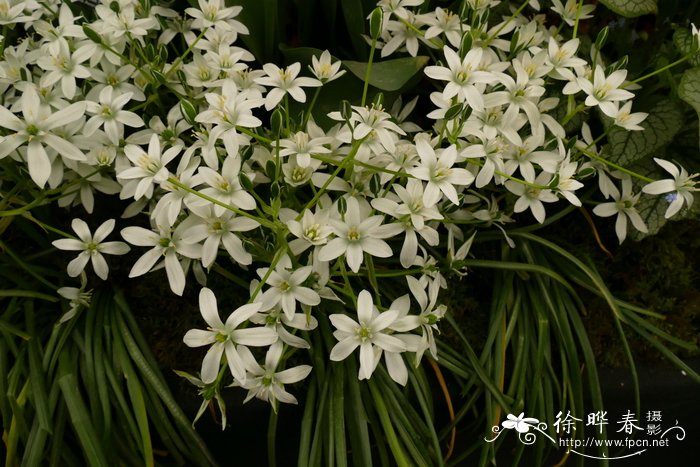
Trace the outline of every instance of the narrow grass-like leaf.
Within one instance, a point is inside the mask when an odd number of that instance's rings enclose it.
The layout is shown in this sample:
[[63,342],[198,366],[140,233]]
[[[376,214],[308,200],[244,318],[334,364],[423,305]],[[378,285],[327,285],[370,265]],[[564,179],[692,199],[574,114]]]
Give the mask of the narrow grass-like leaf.
[[443,466],[442,454],[439,440],[437,435],[430,405],[425,396],[426,394],[419,377],[415,376],[417,372],[409,371],[409,380],[415,390],[418,402],[424,417],[426,426],[429,430],[430,437],[435,456],[434,465]]
[[59,375],[57,381],[61,388],[64,399],[65,400],[72,425],[78,437],[85,456],[86,461],[92,466],[109,466],[107,459],[102,449],[84,402],[79,393],[75,390],[78,386],[78,382],[75,374],[71,372],[71,364],[67,354],[62,352],[59,361]]
[[378,416],[389,447],[394,457],[394,460],[399,467],[408,467],[409,465],[406,455],[400,443],[392,426],[390,418],[385,404],[383,395],[376,386],[376,383],[370,379],[368,385],[371,392],[375,407]]
[[0,290],[0,298],[9,297],[20,297],[38,299],[47,301],[52,302],[58,302],[59,298],[53,295],[50,295],[39,292],[28,290],[8,289]]
[[333,425],[336,457],[335,462],[338,467],[347,467],[347,452],[345,426],[345,414],[344,409],[345,399],[344,376],[342,368],[339,364],[335,369],[334,373],[333,392],[333,396],[332,400],[334,417],[333,418]]
[[276,467],[277,464],[276,459],[276,439],[278,416],[276,410],[270,410],[269,423],[268,421],[267,439],[268,461],[268,467]]
[[503,395],[493,382],[492,378],[487,374],[484,368],[478,359],[473,349],[452,316],[448,315],[445,318],[455,331],[464,346],[467,357],[473,369],[479,378],[482,384],[485,386],[500,405],[507,410],[510,410],[510,406],[504,398]]
[[115,357],[119,366],[123,372],[127,385],[127,390],[131,402],[131,406],[138,428],[138,433],[134,433],[135,437],[140,436],[140,450],[143,456],[143,463],[148,467],[153,467],[154,463],[153,452],[147,413],[141,388],[141,384],[132,366],[122,342],[117,333],[114,340]]
[[156,366],[149,365],[149,357],[145,357],[137,344],[138,328],[129,329],[124,320],[123,316],[129,316],[130,313],[121,295],[117,294],[114,299],[122,313],[116,313],[116,324],[122,337],[126,349],[134,363],[141,373],[146,383],[150,385],[157,393],[172,416],[182,433],[187,439],[189,446],[197,448],[198,453],[192,460],[201,465],[213,465],[217,464],[200,438],[193,429],[188,419],[173,397]]
[[640,327],[633,323],[627,323],[631,327],[641,336],[674,364],[681,369],[696,382],[700,383],[700,375],[677,356],[664,345]]
[[13,415],[9,426],[9,430],[3,432],[3,440],[5,443],[6,458],[5,466],[11,466],[15,465],[15,459],[17,455],[17,449],[21,432],[26,431],[26,427],[22,428],[24,421],[24,412],[22,408],[25,404],[29,387],[29,382],[27,381],[15,400],[8,394],[10,407],[10,411]]
[[315,383],[315,377],[312,377],[309,383],[309,386],[304,404],[304,410],[301,423],[301,430],[297,463],[301,467],[305,467],[309,465],[309,458],[311,446],[312,431],[314,411],[316,403],[316,397],[317,387]]
[[356,366],[353,359],[348,359],[344,365],[347,382],[347,392],[348,396],[346,400],[348,417],[348,427],[351,441],[353,464],[357,467],[372,467],[372,461],[371,448],[367,420],[367,416],[362,400]]
[[327,397],[329,382],[327,378],[323,383],[317,408],[316,422],[310,451],[308,465],[312,467],[317,465],[321,465],[323,442],[322,438],[324,429],[323,428],[323,422],[326,417],[327,407]]
[[[48,465],[52,467],[61,465],[61,453],[67,451],[64,436],[65,430],[68,420],[68,414],[66,405],[63,401],[59,401],[57,405],[55,420],[54,419],[53,433]],[[57,384],[56,387],[60,387]]]
[[49,408],[45,376],[41,361],[41,352],[38,337],[30,340],[28,344],[29,364],[32,400],[39,423],[39,427],[49,433],[52,431],[51,422],[52,414]]
[[145,403],[149,410],[149,421],[156,430],[161,440],[177,465],[186,465],[186,461],[180,452],[186,447],[185,441],[178,435],[163,405],[155,391],[149,385],[144,385],[144,389]]

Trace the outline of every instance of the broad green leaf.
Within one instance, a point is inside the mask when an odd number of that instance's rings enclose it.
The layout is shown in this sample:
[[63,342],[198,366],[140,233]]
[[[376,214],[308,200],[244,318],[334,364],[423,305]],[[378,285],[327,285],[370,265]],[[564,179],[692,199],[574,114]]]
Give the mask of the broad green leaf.
[[[686,28],[678,28],[673,35],[673,44],[683,56],[692,53],[695,49],[694,38],[690,30]],[[700,54],[697,54],[689,59],[689,63],[695,66],[700,66]]]
[[279,10],[281,2],[274,0],[238,0],[234,3],[243,7],[243,8],[237,19],[248,27],[250,34],[240,35],[241,39],[253,55],[261,62],[273,61],[274,57],[276,41],[278,37],[279,23]]
[[700,67],[695,67],[685,71],[680,81],[678,92],[679,97],[692,106],[700,117]]
[[[362,36],[365,32],[365,16],[362,0],[342,0],[340,2],[348,33],[356,56],[365,58],[369,47]],[[325,0],[329,2],[336,0]]]
[[[428,56],[418,56],[416,57],[408,57],[373,63],[370,77],[369,84],[381,90],[388,91],[397,91],[403,86],[418,72],[425,66],[428,61]],[[367,67],[367,63],[351,61],[344,61],[343,64],[356,76],[361,80],[364,80]]]
[[626,17],[636,17],[647,14],[653,14],[657,12],[657,0],[599,0],[607,7],[614,12]]
[[608,147],[610,160],[624,167],[655,154],[662,148],[671,142],[684,123],[683,114],[677,103],[667,99],[659,102],[649,112],[649,116],[641,125],[645,131],[630,131],[617,127],[611,130],[608,137],[610,143]]

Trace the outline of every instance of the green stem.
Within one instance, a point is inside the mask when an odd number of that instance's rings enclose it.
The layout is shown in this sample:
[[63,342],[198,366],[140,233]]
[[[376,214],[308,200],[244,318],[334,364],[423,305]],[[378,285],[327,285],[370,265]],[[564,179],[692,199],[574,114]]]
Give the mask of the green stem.
[[253,138],[259,141],[267,144],[271,145],[273,141],[274,140],[266,138],[246,128],[238,126],[236,126],[236,130]]
[[168,71],[164,76],[167,79],[173,71],[177,70],[177,69],[180,64],[184,59],[193,49],[199,41],[203,38],[205,34],[208,30],[208,27],[204,28],[192,43],[185,51],[184,53],[175,60]]
[[502,23],[496,31],[492,35],[487,38],[483,45],[483,48],[487,46],[497,37],[499,33],[515,19],[522,11],[529,4],[530,0],[525,0],[519,7],[506,21]]
[[[289,94],[285,92],[284,98],[285,120],[285,125],[287,132],[292,133],[292,130],[290,124],[290,115],[289,98]],[[279,138],[279,135],[277,135],[277,138]]]
[[173,177],[169,177],[168,182],[177,187],[208,201],[223,207],[241,216],[249,218],[258,222],[263,226],[270,228],[274,228],[276,227],[275,223],[263,218],[256,216],[250,214],[235,207],[204,194],[181,183],[180,181]]
[[305,115],[302,124],[302,130],[306,128],[308,121],[311,116],[312,110],[314,107],[318,97],[322,88],[322,86],[318,86],[315,91],[312,99],[305,113]]
[[[562,119],[561,123],[562,127],[566,125],[574,116],[586,107],[585,104],[580,104],[571,111]],[[574,96],[569,96],[572,97]]]
[[628,83],[625,87],[635,84],[654,76],[667,70],[673,67],[686,61],[695,55],[695,52],[688,54],[677,60],[661,68],[636,79]]
[[276,436],[278,416],[276,411],[273,409],[270,413],[267,436],[268,452],[268,465],[271,467],[276,467],[276,454],[275,450],[276,444]]
[[50,231],[69,239],[73,239],[77,240],[78,238],[74,235],[70,234],[45,223],[37,219],[31,215],[32,214],[27,212],[22,214],[22,216],[30,221],[35,223],[46,230]]
[[261,290],[263,286],[266,282],[286,251],[286,248],[281,248],[277,250],[277,251],[267,271],[260,281],[255,289],[251,295],[249,303],[253,302]]
[[649,183],[654,182],[655,180],[632,171],[610,161],[596,154],[585,149],[579,149],[582,153],[593,159],[603,163],[615,169],[623,172],[636,178]]
[[319,199],[323,195],[330,184],[340,172],[342,170],[352,162],[363,140],[357,140],[354,142],[350,152],[341,162],[323,185],[309,202],[304,207],[297,216],[295,220],[300,221],[304,212],[314,206]]
[[577,6],[577,10],[575,22],[572,34],[572,39],[575,39],[577,36],[578,28],[580,19],[580,15],[583,3],[583,0],[579,0],[579,2]]
[[367,65],[367,68],[365,74],[363,91],[361,103],[361,106],[365,106],[371,72],[374,54],[377,41],[376,37],[372,39],[371,48]]

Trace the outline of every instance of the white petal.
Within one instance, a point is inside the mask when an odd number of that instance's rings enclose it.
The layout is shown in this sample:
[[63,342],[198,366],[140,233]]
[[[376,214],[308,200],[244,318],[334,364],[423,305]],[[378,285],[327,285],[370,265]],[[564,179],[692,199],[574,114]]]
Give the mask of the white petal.
[[207,352],[202,362],[201,377],[202,381],[206,384],[212,383],[216,380],[220,367],[221,357],[223,353],[225,344],[221,342],[216,342]]
[[201,288],[199,296],[199,306],[201,314],[205,321],[211,328],[219,330],[223,329],[224,325],[219,316],[217,301],[213,291],[207,288]]
[[206,330],[192,329],[187,332],[183,338],[183,342],[189,347],[198,347],[211,344],[216,342],[216,332]]
[[353,336],[344,339],[336,344],[331,351],[330,356],[331,361],[341,361],[348,357],[359,345],[359,341]]
[[71,277],[77,277],[84,269],[86,265],[90,258],[89,253],[83,251],[74,259],[68,264],[67,269],[68,275]]

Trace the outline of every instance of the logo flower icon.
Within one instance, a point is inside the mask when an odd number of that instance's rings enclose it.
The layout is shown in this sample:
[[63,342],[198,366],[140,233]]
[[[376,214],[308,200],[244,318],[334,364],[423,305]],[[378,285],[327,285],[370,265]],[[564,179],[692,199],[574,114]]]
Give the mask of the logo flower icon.
[[524,418],[524,412],[517,416],[517,417],[511,414],[507,414],[507,420],[502,422],[502,426],[507,429],[511,429],[515,428],[519,433],[527,433],[532,425],[537,425],[539,422],[539,420],[534,418]]

